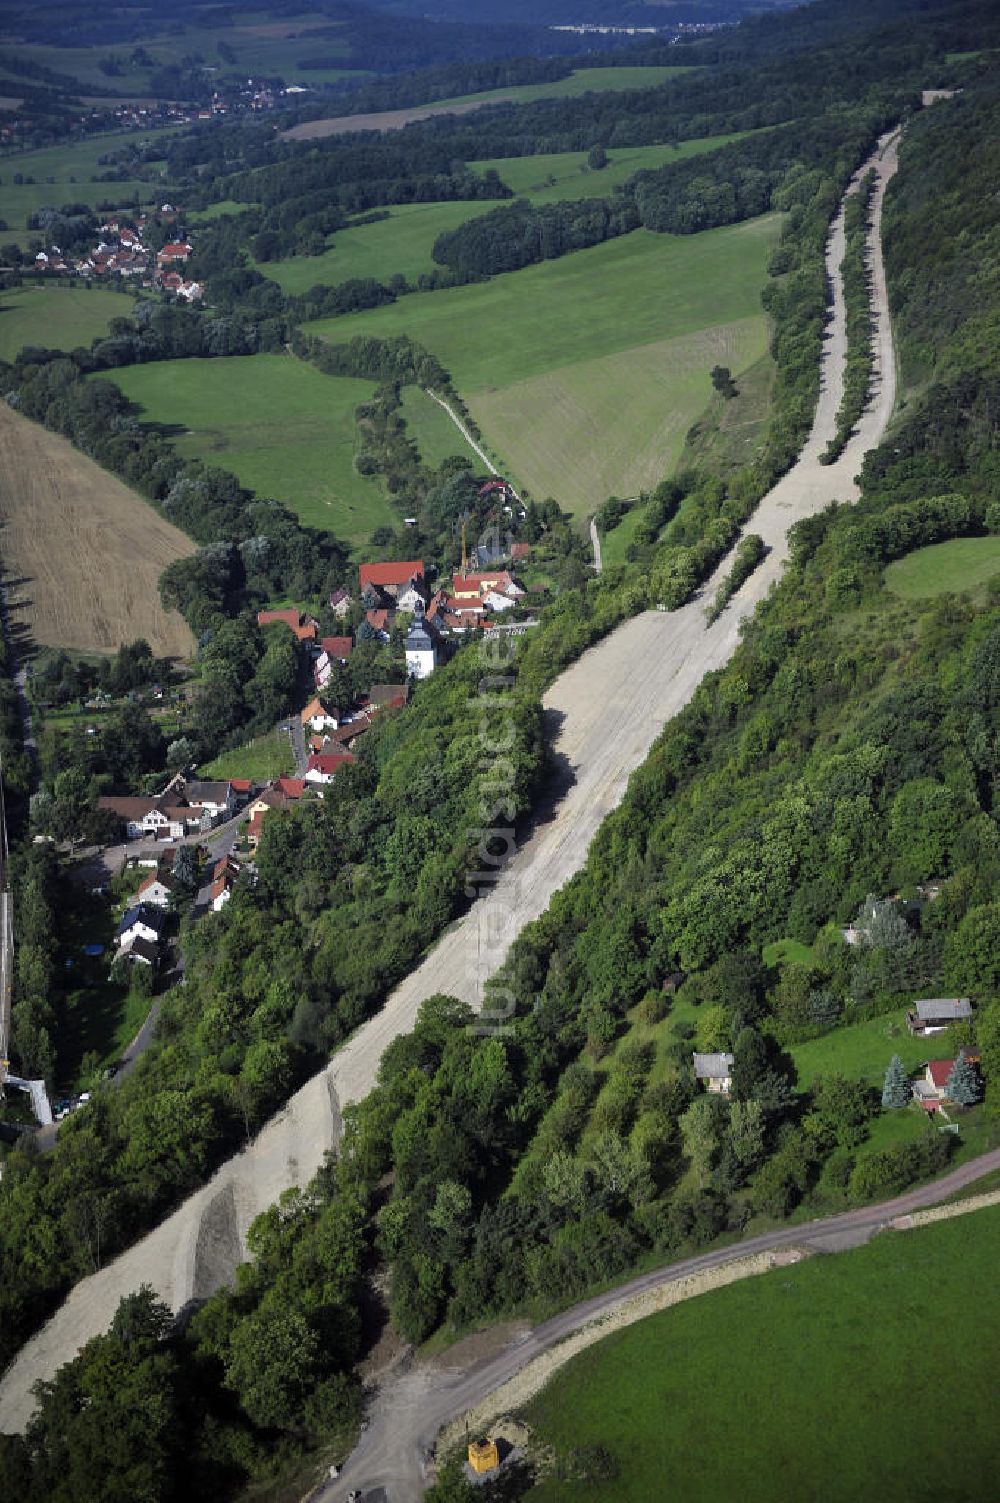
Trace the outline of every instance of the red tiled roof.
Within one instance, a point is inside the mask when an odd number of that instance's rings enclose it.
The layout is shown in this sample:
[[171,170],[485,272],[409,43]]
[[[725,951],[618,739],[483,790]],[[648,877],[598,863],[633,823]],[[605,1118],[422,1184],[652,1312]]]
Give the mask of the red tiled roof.
[[381,631],[386,630],[390,612],[386,609],[366,611],[366,619],[369,625],[376,631]]
[[229,781],[234,792],[241,794],[245,793],[249,794],[253,786],[253,779],[234,778]]
[[424,568],[422,560],[362,564],[359,569],[360,587],[362,591],[370,584],[379,587],[394,585],[403,586],[415,577],[424,577]]
[[944,1089],[955,1063],[954,1059],[936,1060],[929,1062],[928,1069],[932,1082],[937,1089]]
[[524,542],[516,542],[512,545],[511,552],[512,558],[516,561],[524,560],[530,557],[531,549],[531,544]]
[[316,753],[310,756],[307,765],[307,771],[317,771],[325,775],[331,775],[341,766],[355,761],[353,754],[346,752],[338,753]]
[[301,798],[305,787],[304,779],[285,777],[281,777],[276,782],[275,787],[289,799],[296,799]]
[[335,636],[321,638],[321,647],[331,658],[346,659],[350,657],[353,650],[353,639],[349,636]]

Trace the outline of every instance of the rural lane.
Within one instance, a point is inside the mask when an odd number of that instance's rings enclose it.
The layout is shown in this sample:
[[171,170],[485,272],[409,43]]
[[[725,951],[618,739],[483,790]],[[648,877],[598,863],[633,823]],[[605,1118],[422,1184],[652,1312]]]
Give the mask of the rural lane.
[[590,536],[593,550],[594,560],[594,571],[599,576],[603,571],[603,566],[601,542],[595,518],[591,518],[590,523]]
[[[392,1503],[417,1503],[427,1486],[422,1463],[443,1428],[483,1402],[542,1355],[593,1324],[595,1341],[606,1335],[615,1316],[616,1328],[629,1323],[627,1307],[649,1292],[764,1254],[794,1248],[816,1253],[836,1253],[865,1244],[874,1233],[907,1214],[938,1203],[1000,1167],[1000,1149],[994,1149],[933,1182],[875,1205],[771,1231],[652,1270],[576,1305],[532,1329],[516,1331],[497,1354],[463,1364],[459,1347],[433,1363],[423,1363],[388,1381],[371,1406],[366,1427],[337,1480],[312,1493],[310,1503],[341,1503],[355,1487],[363,1493],[383,1487]],[[648,1310],[645,1302],[632,1318]]]
[[[445,412],[459,431],[464,440],[480,459],[491,475],[498,476],[499,472],[494,464],[449,403],[429,388],[424,388],[425,394],[440,406]],[[519,494],[505,475],[511,492],[517,500],[522,500]]]
[[591,841],[667,722],[688,703],[706,673],[724,666],[738,646],[741,623],[768,593],[787,558],[787,528],[833,501],[852,501],[858,494],[855,478],[865,453],[879,441],[893,409],[895,372],[880,240],[883,193],[896,168],[896,134],[889,134],[855,177],[850,193],[870,166],[877,170],[870,241],[876,352],[873,397],[838,462],[825,467],[818,461],[833,433],[843,382],[847,327],[839,270],[844,251],[843,207],[831,228],[826,260],[835,298],[822,356],[820,395],[812,431],[796,464],[764,499],[748,525],[770,548],[766,559],[710,626],[703,610],[728,568],[725,559],[700,596],[676,612],[646,611],[629,621],[574,663],[550,688],[543,700],[549,742],[562,770],[561,792],[533,827],[487,895],[480,897],[388,998],[383,1009],[357,1030],[322,1070],[299,1090],[244,1151],[221,1166],[210,1181],[140,1241],[102,1270],[77,1284],[51,1319],[25,1346],[0,1381],[0,1431],[22,1431],[33,1408],[32,1385],[49,1378],[87,1339],[107,1328],[123,1294],[147,1282],[175,1311],[231,1280],[252,1220],[290,1186],[306,1184],[339,1139],[341,1103],[360,1100],[372,1088],[383,1052],[392,1040],[411,1029],[423,998],[439,991],[481,1007],[485,982],[495,973],[521,929],[544,913],[551,898],[584,864]]

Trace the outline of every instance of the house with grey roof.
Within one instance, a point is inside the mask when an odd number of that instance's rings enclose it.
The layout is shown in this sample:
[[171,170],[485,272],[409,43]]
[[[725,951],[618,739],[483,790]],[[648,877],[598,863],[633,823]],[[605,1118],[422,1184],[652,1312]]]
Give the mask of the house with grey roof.
[[972,1007],[969,998],[939,999],[918,999],[907,1013],[907,1025],[911,1035],[924,1036],[942,1031],[955,1023],[969,1019],[972,1015]]
[[703,1084],[710,1093],[728,1096],[731,1089],[731,1077],[734,1060],[734,1054],[725,1052],[703,1053],[694,1052],[692,1056],[696,1080]]

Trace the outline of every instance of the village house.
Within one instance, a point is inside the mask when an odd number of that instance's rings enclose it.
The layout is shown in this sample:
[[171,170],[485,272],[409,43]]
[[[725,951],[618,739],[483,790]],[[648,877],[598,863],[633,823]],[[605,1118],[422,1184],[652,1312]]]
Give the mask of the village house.
[[424,599],[424,566],[421,559],[397,562],[362,564],[359,569],[359,585],[363,596],[366,588],[372,588],[385,594],[401,605],[400,595],[408,596],[413,589]]
[[265,610],[258,612],[257,623],[259,628],[278,623],[287,626],[299,641],[316,641],[318,634],[318,623],[307,615],[292,608],[287,609]]
[[324,785],[330,783],[339,768],[356,760],[352,753],[340,752],[314,754],[309,757],[304,780],[308,785]]
[[308,726],[314,733],[337,729],[341,722],[342,716],[340,710],[334,707],[327,707],[317,695],[303,709],[300,714],[300,721],[304,728]]
[[236,811],[237,799],[231,783],[227,780],[192,780],[183,782],[184,795],[189,806],[200,814],[203,829],[208,829],[230,817]]
[[916,1001],[906,1015],[907,1025],[911,1034],[917,1036],[928,1036],[942,1031],[955,1023],[969,1019],[972,1015],[972,1007],[969,998],[957,998],[953,999],[928,999]]
[[700,1053],[696,1052],[692,1055],[695,1079],[704,1084],[709,1093],[728,1097],[731,1089],[731,1077],[734,1060],[733,1054],[720,1052],[710,1053]]
[[138,938],[154,945],[158,943],[165,916],[162,911],[141,903],[128,909],[123,916],[119,924],[116,936],[116,944],[122,949],[126,949]]
[[160,875],[159,871],[155,871],[146,876],[135,892],[135,899],[141,904],[148,904],[154,907],[164,909],[168,907],[173,890],[173,885],[169,877]]
[[328,600],[329,609],[338,619],[342,619],[349,614],[351,605],[350,595],[347,589],[342,586],[331,593]]
[[515,564],[525,562],[529,560],[531,553],[531,545],[526,542],[513,542],[511,550],[511,556],[512,560]]
[[127,946],[123,946],[119,953],[119,958],[133,964],[141,964],[153,969],[157,966],[159,955],[158,945],[136,936]]
[[368,609],[366,613],[365,620],[372,633],[384,643],[389,642],[393,617],[393,613],[387,609]]
[[186,263],[193,251],[193,247],[188,241],[173,241],[165,244],[157,254],[157,263],[159,267],[168,267],[173,265]]
[[210,888],[209,905],[212,912],[219,912],[231,898],[233,884],[238,871],[227,866],[221,875],[215,876]]
[[321,639],[320,645],[321,649],[329,658],[345,665],[353,653],[353,639],[349,636],[329,636]]
[[407,684],[372,684],[368,691],[367,700],[369,711],[403,708],[406,704],[409,696],[409,688]]

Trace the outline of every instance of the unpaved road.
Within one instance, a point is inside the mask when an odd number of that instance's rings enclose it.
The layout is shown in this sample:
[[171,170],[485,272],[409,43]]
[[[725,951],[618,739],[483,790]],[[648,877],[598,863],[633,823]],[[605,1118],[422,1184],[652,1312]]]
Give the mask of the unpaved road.
[[[425,393],[442,408],[459,431],[466,444],[471,448],[480,459],[491,475],[498,476],[499,472],[494,464],[449,403],[429,388],[424,388]],[[514,497],[520,502],[520,496],[508,479],[507,482]]]
[[[517,1332],[498,1355],[463,1365],[460,1347],[451,1352],[451,1365],[423,1364],[392,1380],[376,1398],[360,1440],[338,1479],[312,1494],[312,1503],[343,1503],[351,1489],[385,1489],[390,1503],[417,1503],[426,1487],[420,1458],[430,1451],[441,1428],[471,1411],[470,1433],[477,1433],[487,1413],[506,1413],[535,1394],[561,1362],[553,1349],[575,1337],[567,1355],[667,1305],[736,1279],[767,1271],[763,1256],[794,1248],[817,1253],[835,1253],[865,1244],[876,1231],[969,1185],[1000,1166],[1000,1150],[993,1150],[941,1179],[883,1203],[752,1237],[733,1247],[712,1250],[636,1277],[623,1285],[577,1305],[533,1329]],[[524,1371],[536,1363],[533,1374]]]
[[144,637],[157,655],[189,656],[195,643],[188,627],[178,612],[162,609],[157,582],[166,564],[195,552],[193,541],[158,514],[148,503],[64,439],[13,411],[0,401],[0,551],[15,642],[26,632],[38,644],[93,652],[113,652],[123,643]]
[[740,622],[767,594],[787,554],[786,531],[791,524],[835,501],[852,501],[863,454],[878,442],[893,408],[895,373],[880,244],[881,210],[885,186],[896,169],[896,135],[891,135],[858,174],[875,165],[878,177],[872,216],[873,309],[877,322],[875,397],[837,463],[824,467],[818,461],[835,429],[846,347],[845,313],[839,277],[844,245],[842,211],[831,230],[827,264],[837,295],[823,355],[821,390],[814,426],[798,463],[762,502],[747,528],[761,535],[772,550],[713,625],[707,625],[704,610],[729,566],[724,560],[700,597],[674,613],[646,611],[592,649],[560,677],[544,698],[553,748],[572,781],[545,823],[540,820],[490,892],[480,899],[390,996],[386,1004],[264,1128],[251,1146],[219,1169],[210,1182],[146,1237],[103,1270],[78,1284],[50,1321],[24,1348],[0,1382],[0,1431],[23,1430],[32,1409],[31,1385],[52,1375],[90,1337],[106,1329],[123,1294],[146,1282],[176,1310],[231,1280],[251,1220],[290,1186],[306,1183],[338,1139],[341,1103],[360,1099],[372,1088],[384,1047],[412,1026],[422,999],[436,992],[451,993],[479,1006],[485,981],[496,971],[519,930],[542,914],[553,895],[584,863],[591,840],[605,817],[620,802],[632,772],[643,762],[663,726],[688,703],[705,673],[726,664],[738,644]]

